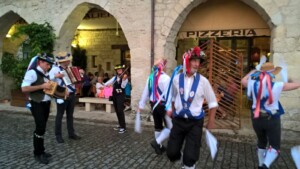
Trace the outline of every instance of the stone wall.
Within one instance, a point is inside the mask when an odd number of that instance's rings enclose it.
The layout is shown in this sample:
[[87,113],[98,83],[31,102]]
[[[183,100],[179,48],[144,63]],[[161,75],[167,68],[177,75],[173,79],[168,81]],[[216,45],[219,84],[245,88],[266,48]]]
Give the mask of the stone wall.
[[[105,72],[109,73],[110,76],[115,73],[114,69],[114,65],[122,63],[121,62],[120,53],[120,49],[112,49],[112,45],[127,45],[127,42],[123,32],[119,30],[119,34],[117,37],[116,32],[116,30],[99,30],[95,31],[80,31],[76,32],[78,33],[79,44],[82,48],[87,50],[87,68],[88,66],[87,72],[91,72],[93,73],[97,71],[98,71],[98,65],[101,64]],[[97,56],[95,57],[95,61],[93,64],[92,60],[92,56]],[[110,62],[111,67],[105,67],[107,66],[107,62]]]

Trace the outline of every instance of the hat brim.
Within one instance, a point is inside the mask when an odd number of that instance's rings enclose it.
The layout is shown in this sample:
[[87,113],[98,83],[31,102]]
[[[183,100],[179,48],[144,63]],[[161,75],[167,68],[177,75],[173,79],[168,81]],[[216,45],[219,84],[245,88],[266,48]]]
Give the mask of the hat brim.
[[72,56],[69,57],[64,59],[59,60],[58,58],[56,61],[57,62],[61,62],[72,61],[73,57],[72,59]]
[[38,59],[46,62],[50,64],[54,64],[54,62],[50,60],[42,58],[38,58]]
[[273,74],[273,75],[277,75],[279,73],[281,73],[279,72],[283,69],[280,67],[275,67],[274,71],[269,72]]
[[122,69],[126,69],[124,68],[115,68],[114,70]]

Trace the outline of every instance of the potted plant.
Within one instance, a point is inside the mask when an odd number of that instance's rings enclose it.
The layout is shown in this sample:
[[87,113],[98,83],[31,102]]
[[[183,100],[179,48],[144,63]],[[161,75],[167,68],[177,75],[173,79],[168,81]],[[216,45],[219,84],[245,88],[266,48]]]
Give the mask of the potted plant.
[[39,53],[45,53],[50,54],[53,52],[55,36],[53,27],[49,23],[45,22],[47,23],[41,24],[34,23],[23,25],[17,26],[17,30],[15,34],[13,34],[12,38],[19,38],[25,35],[26,39],[24,42],[30,49],[28,55],[28,57],[21,59],[14,56],[12,54],[4,53],[2,59],[2,63],[0,67],[3,73],[13,78],[15,86],[12,88],[11,97],[11,106],[25,106],[25,101],[26,101],[25,97],[20,90],[21,90],[21,86],[22,80],[24,76],[28,65],[32,57],[36,56]]

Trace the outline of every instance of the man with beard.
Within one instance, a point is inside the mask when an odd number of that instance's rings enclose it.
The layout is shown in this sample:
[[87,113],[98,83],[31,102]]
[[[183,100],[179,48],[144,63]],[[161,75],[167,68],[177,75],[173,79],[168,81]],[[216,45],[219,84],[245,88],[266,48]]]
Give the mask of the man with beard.
[[[179,160],[183,155],[182,161],[184,168],[195,168],[195,164],[199,157],[201,143],[202,131],[204,121],[205,113],[202,106],[205,98],[208,105],[209,111],[209,119],[207,125],[207,129],[211,129],[214,128],[215,113],[218,106],[217,100],[213,90],[207,78],[196,72],[200,68],[200,63],[204,56],[204,54],[198,46],[183,54],[183,72],[175,76],[172,85],[173,91],[172,95],[173,99],[173,113],[168,110],[167,114],[173,117],[172,121],[174,126],[171,130],[170,137],[168,142],[167,153],[168,158],[173,162]],[[181,150],[184,144],[183,152],[181,155]]]

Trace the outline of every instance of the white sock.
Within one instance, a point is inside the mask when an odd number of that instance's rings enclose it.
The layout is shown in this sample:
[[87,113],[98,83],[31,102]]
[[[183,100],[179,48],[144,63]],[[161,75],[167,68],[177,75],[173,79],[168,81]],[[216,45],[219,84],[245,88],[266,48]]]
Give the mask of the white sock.
[[300,145],[298,146],[296,146],[291,149],[291,154],[297,168],[298,169],[300,169]]
[[276,150],[270,147],[266,152],[265,161],[264,159],[264,164],[269,168],[270,166],[278,156],[279,152]]
[[155,131],[154,134],[155,139],[158,138],[161,133],[160,131]]
[[264,162],[265,157],[266,149],[263,149],[257,148],[258,163],[258,166],[262,167]]
[[172,124],[172,119],[167,115],[165,115],[165,119],[167,128],[171,129],[173,125]]
[[157,139],[156,137],[156,141],[158,144],[162,144],[163,141],[169,138],[170,133],[170,129],[166,128],[164,128],[161,132],[161,133]]
[[185,165],[184,164],[184,169],[195,169],[195,165],[194,165],[190,167],[189,167]]

